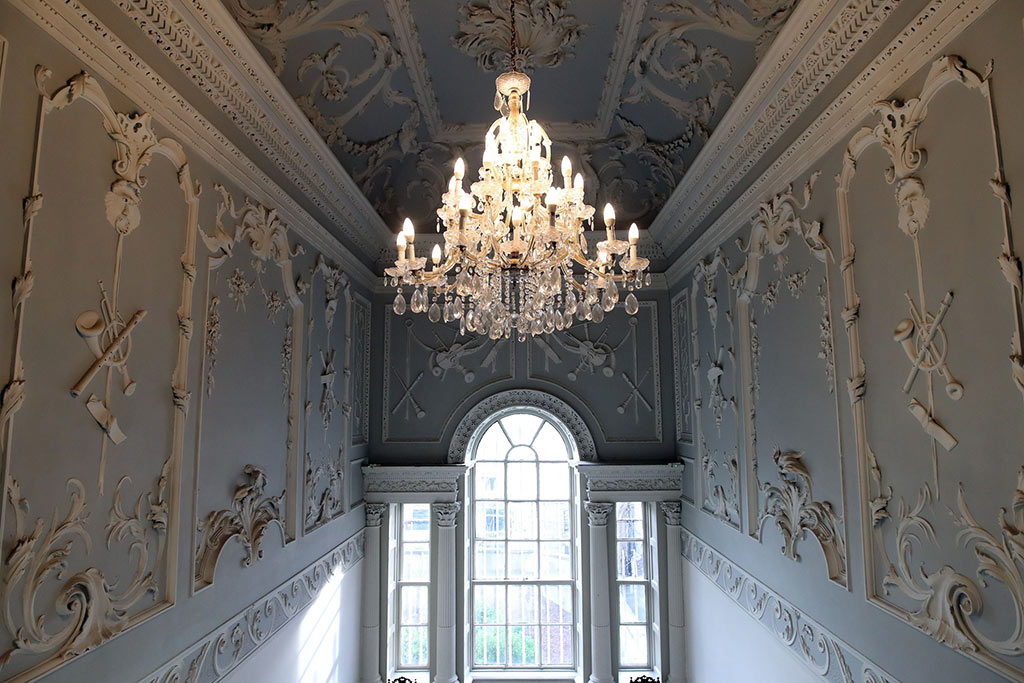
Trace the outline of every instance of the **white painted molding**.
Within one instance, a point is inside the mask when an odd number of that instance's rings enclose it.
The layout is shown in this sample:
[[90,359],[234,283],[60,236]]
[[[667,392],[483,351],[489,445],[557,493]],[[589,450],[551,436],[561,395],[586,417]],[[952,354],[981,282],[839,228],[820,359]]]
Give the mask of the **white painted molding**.
[[2,98],[4,82],[4,77],[6,69],[7,55],[9,47],[7,39],[2,35],[0,35],[0,111],[2,111]]
[[363,479],[363,498],[368,504],[375,503],[450,503],[458,500],[459,481],[465,474],[467,468],[461,465],[427,466],[392,466],[370,465],[362,467]]
[[364,557],[365,530],[360,530],[319,559],[255,601],[178,654],[151,674],[140,679],[137,683],[213,683],[220,680],[250,656],[255,650],[311,604],[325,585],[339,572],[346,573]]
[[12,4],[73,53],[96,75],[107,81],[137,103],[145,103],[155,119],[177,139],[186,140],[206,160],[221,171],[256,201],[277,207],[282,218],[314,248],[342,265],[347,272],[365,287],[374,288],[380,279],[207,119],[79,1],[59,2],[52,0],[12,0]]
[[587,500],[594,503],[611,502],[657,502],[678,501],[681,496],[683,463],[672,463],[657,465],[609,465],[593,463],[576,463],[575,467],[583,476],[586,481]]
[[[846,137],[863,118],[866,104],[883,99],[907,78],[926,66],[955,38],[997,0],[932,0],[872,61],[766,170],[736,199],[665,272],[671,287],[689,273],[701,258],[745,224],[755,214],[759,203],[808,171],[820,157]],[[671,201],[658,218],[671,216],[674,223],[685,224],[692,219]],[[719,134],[726,138],[730,127],[724,120],[702,152],[710,155]],[[711,182],[707,174],[699,172],[700,154],[690,171],[704,183]],[[728,114],[741,110],[738,101],[745,98],[746,87]],[[785,29],[775,43],[781,43],[786,37]],[[761,63],[772,61],[770,52]],[[664,243],[665,251],[672,252],[671,245]],[[747,84],[753,89],[754,79]]]
[[897,679],[887,673],[850,645],[809,617],[799,608],[786,600],[686,529],[682,528],[682,556],[712,581],[723,592],[778,640],[782,646],[825,683],[898,683]]

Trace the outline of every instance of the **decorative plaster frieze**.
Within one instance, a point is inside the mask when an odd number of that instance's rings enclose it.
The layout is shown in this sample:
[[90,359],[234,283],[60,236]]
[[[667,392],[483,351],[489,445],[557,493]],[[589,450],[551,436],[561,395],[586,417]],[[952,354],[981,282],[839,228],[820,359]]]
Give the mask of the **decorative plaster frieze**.
[[365,286],[373,288],[379,279],[327,230],[170,85],[78,0],[59,2],[52,0],[16,0],[11,3],[77,56],[91,69],[134,101],[146,103],[155,120],[178,139],[187,140],[201,156],[225,174],[250,196],[269,205],[276,205],[283,218],[317,250],[343,264],[347,271]]
[[678,501],[681,493],[683,464],[679,463],[660,465],[607,465],[592,463],[578,463],[576,467],[586,481],[587,499],[593,502],[640,501]]
[[[722,242],[752,215],[765,195],[771,194],[791,179],[805,174],[830,149],[841,142],[863,120],[866,105],[883,99],[908,77],[926,66],[957,36],[994,4],[997,0],[932,0],[872,61],[781,154],[777,155],[771,165],[736,198],[666,271],[667,282],[674,284],[686,276],[706,253]],[[725,184],[733,187],[740,181],[736,174],[725,174],[732,144],[738,140],[738,126],[758,126],[754,103],[768,96],[758,93],[768,84],[754,85],[761,79],[758,72],[781,59],[774,48],[769,51],[693,164],[686,180],[687,188],[707,188],[712,176],[726,178]],[[651,229],[658,236],[671,232],[673,225],[687,226],[693,221],[682,216],[678,202],[694,192],[681,186]],[[804,39],[796,34],[805,8],[811,9],[810,3],[800,3],[775,42],[781,51],[784,44],[791,44],[790,51]],[[672,247],[666,242],[662,244],[670,254]]]
[[776,593],[695,536],[687,528],[682,528],[682,556],[708,578],[724,593],[779,641],[781,645],[796,657],[814,674],[827,683],[898,683],[897,679],[883,670],[850,645],[809,617],[805,612]]
[[151,674],[140,679],[137,683],[214,683],[222,679],[290,621],[303,613],[304,609],[312,604],[326,584],[337,576],[349,572],[364,556],[365,531],[361,530],[321,558],[257,600],[177,655]]
[[597,459],[596,448],[591,434],[584,421],[574,409],[562,400],[544,392],[528,389],[515,389],[497,393],[477,403],[462,419],[456,428],[449,447],[448,456],[448,463],[464,463],[475,442],[482,434],[480,427],[497,413],[522,408],[535,409],[561,423],[572,435],[576,452],[573,456],[583,461],[592,461]]
[[212,584],[219,557],[228,541],[237,536],[245,551],[243,566],[248,567],[263,557],[262,540],[267,528],[272,524],[277,526],[281,532],[283,546],[286,538],[281,505],[286,493],[282,490],[279,496],[266,496],[265,491],[268,481],[265,473],[256,466],[247,465],[242,469],[247,481],[236,488],[232,498],[231,508],[211,512],[198,524],[199,541],[196,551],[194,586],[197,591]]
[[436,466],[383,466],[371,465],[362,468],[363,478],[363,498],[369,503],[436,502],[453,502],[458,499],[459,481],[466,471],[466,467],[458,465]]

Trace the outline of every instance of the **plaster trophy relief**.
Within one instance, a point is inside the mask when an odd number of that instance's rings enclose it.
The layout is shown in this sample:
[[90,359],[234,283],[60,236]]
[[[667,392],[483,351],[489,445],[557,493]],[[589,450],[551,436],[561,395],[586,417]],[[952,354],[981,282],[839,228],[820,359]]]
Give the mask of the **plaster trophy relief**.
[[[248,463],[229,464],[224,458],[216,458],[203,467],[202,453],[239,448],[228,440],[234,413],[230,410],[244,377],[245,391],[261,397],[248,399],[248,411],[267,416],[257,427],[245,430],[246,436],[265,444],[278,440],[285,454],[279,466],[255,465],[268,471],[267,477],[286,479],[282,519],[288,542],[297,537],[302,499],[298,449],[302,417],[303,341],[307,325],[304,296],[309,286],[296,273],[295,259],[304,253],[301,244],[293,244],[288,231],[275,210],[247,199],[239,206],[225,187],[214,185],[220,196],[213,230],[199,233],[207,250],[207,315],[205,326],[203,389],[199,403],[201,439],[196,454],[196,472],[209,477],[211,472],[231,476],[226,470]],[[202,501],[196,493],[193,503],[194,545],[198,545]],[[193,590],[207,585],[197,577]],[[239,352],[239,343],[247,344],[245,353]],[[224,503],[218,501],[211,505],[218,508]],[[273,262],[275,274],[267,269]]]
[[198,525],[199,543],[196,548],[194,585],[197,591],[213,583],[218,559],[228,541],[237,537],[243,546],[245,553],[242,565],[248,567],[263,557],[262,540],[268,527],[275,524],[281,532],[283,546],[286,539],[281,506],[285,491],[277,496],[268,496],[265,492],[268,482],[266,474],[255,465],[246,465],[243,470],[246,481],[237,486],[232,497],[231,508],[210,512]]
[[[766,523],[772,520],[784,538],[783,555],[798,560],[797,544],[809,534],[817,540],[825,557],[828,578],[846,587],[847,583],[847,545],[844,525],[842,455],[838,418],[839,406],[834,384],[835,365],[831,318],[831,267],[835,257],[823,234],[820,222],[807,220],[800,215],[808,206],[820,172],[811,173],[800,200],[791,185],[760,205],[748,238],[737,243],[746,253],[745,263],[736,275],[739,285],[737,306],[745,388],[743,393],[746,445],[748,531],[752,537],[760,539]],[[817,339],[799,365],[824,361],[823,382],[827,395],[823,413],[802,413],[788,426],[789,411],[775,412],[782,396],[767,396],[764,408],[770,413],[764,422],[773,430],[773,442],[801,432],[798,427],[810,419],[829,431],[829,439],[815,445],[813,462],[803,460],[803,452],[792,447],[782,451],[776,447],[772,458],[775,475],[760,469],[758,405],[762,397],[760,360],[763,354],[780,349],[781,356],[770,356],[774,369],[799,350],[796,338],[803,329],[807,337]],[[821,470],[838,472],[838,510],[831,502],[815,500],[812,494],[812,473]],[[818,281],[817,299],[802,296],[810,280]],[[773,318],[784,296],[788,313],[778,321],[783,327],[777,326]],[[801,318],[818,322],[801,329],[797,323]],[[791,244],[802,241],[805,250],[790,252]],[[767,384],[769,389],[779,383],[777,379]],[[772,264],[770,270],[764,268],[766,259]]]
[[632,428],[620,422],[601,425],[607,441],[639,440],[662,441],[660,374],[660,356],[658,348],[657,305],[652,301],[641,302],[635,314],[609,300],[610,309],[607,313],[598,306],[594,307],[601,312],[594,319],[548,335],[535,336],[529,348],[529,377],[554,382],[566,388],[582,400],[591,402],[597,411],[605,406],[594,402],[598,393],[608,399],[608,408],[632,423]]
[[[955,96],[964,101],[980,93],[986,112],[984,126],[965,126],[964,135],[980,135],[991,142],[991,156],[984,163],[994,163],[991,180],[961,177],[960,202],[977,196],[979,207],[992,199],[998,202],[1000,220],[983,221],[959,256],[966,264],[985,263],[1010,285],[1012,310],[985,307],[1001,318],[1008,315],[1012,328],[1010,366],[1003,374],[1006,384],[979,382],[977,390],[990,392],[989,401],[1016,394],[1021,338],[1020,262],[1013,246],[1008,197],[993,90],[992,64],[983,74],[971,70],[959,56],[947,56],[935,61],[917,98],[880,102],[873,107],[880,123],[859,130],[848,143],[837,191],[843,246],[842,269],[846,294],[844,317],[850,338],[851,377],[849,387],[856,425],[868,600],[1005,677],[1016,680],[1024,676],[1018,659],[1024,652],[1024,546],[1021,528],[1024,523],[1024,473],[1014,458],[986,449],[962,452],[977,440],[972,430],[954,431],[940,422],[939,410],[952,423],[962,410],[978,421],[970,398],[951,367],[964,367],[965,377],[977,375],[979,366],[968,354],[957,355],[956,301],[993,301],[994,297],[980,271],[962,284],[956,300],[952,288],[926,289],[927,277],[948,277],[951,271],[926,267],[924,243],[942,238],[943,213],[930,214],[930,204],[943,198],[926,194],[925,151],[917,143],[918,132],[945,86],[958,83]],[[909,245],[918,292],[891,292],[892,297],[906,301],[907,317],[896,322],[892,338],[907,361],[905,374],[872,378],[872,392],[867,392],[866,354],[879,352],[861,339],[876,332],[864,324],[862,309],[876,301],[863,301],[855,278],[856,238],[864,226],[853,223],[850,196],[860,157],[877,143],[891,162],[884,179],[894,190],[897,213],[889,234]],[[985,460],[984,471],[994,474],[1016,468],[1016,490],[1006,490],[1008,507],[1000,508],[996,521],[998,532],[989,531],[972,511],[974,480],[957,482],[955,508],[938,503],[944,459],[935,458],[937,449],[956,449],[956,457]],[[913,484],[917,490],[908,503],[898,461],[909,453],[890,454],[869,428],[874,403],[891,394],[908,401],[908,419],[899,423],[908,434],[929,445],[933,459],[932,481]],[[995,264],[971,252],[978,245],[991,248]],[[964,162],[936,156],[929,164]],[[942,544],[947,533],[955,538],[955,548]],[[1001,428],[990,421],[978,426],[989,431]],[[971,336],[984,338],[984,329],[971,329]],[[926,293],[946,290],[945,295],[926,297]],[[984,155],[985,145],[977,145],[975,154]],[[959,470],[966,479],[974,473]]]
[[350,427],[350,443],[354,446],[369,443],[369,410],[371,322],[370,317],[370,302],[355,293],[352,302],[353,309],[351,342],[352,348],[352,384],[351,399],[352,405]]
[[[352,381],[351,364],[353,342],[351,337],[353,310],[349,279],[340,269],[319,255],[308,277],[307,293],[309,297],[305,354],[306,392],[304,418],[304,472],[303,509],[304,531],[309,532],[344,513],[348,505],[346,486],[347,459],[343,448],[351,430]],[[338,310],[343,312],[342,325],[335,326]]]
[[[589,27],[570,11],[572,0],[528,0],[515,5],[515,28],[517,35],[517,60],[519,65],[529,72],[541,67],[557,67],[565,60],[575,57],[575,46],[584,31]],[[476,59],[478,67],[487,71],[503,71],[507,63],[512,42],[512,25],[508,3],[501,0],[471,0],[460,7],[459,31],[452,39],[455,48]]]
[[[174,140],[157,135],[148,114],[115,112],[96,79],[81,72],[51,95],[45,88],[51,70],[37,65],[34,77],[39,95],[29,193],[23,204],[22,268],[13,285],[14,336],[11,380],[3,392],[0,426],[5,498],[0,518],[4,538],[11,538],[0,566],[2,622],[10,643],[0,655],[0,673],[9,681],[32,681],[175,604],[180,463],[189,398],[187,377],[199,185],[193,182],[183,148]],[[81,100],[90,103],[103,124],[94,132],[112,140],[113,178],[100,202],[82,199],[82,206],[102,207],[102,214],[77,212],[74,235],[59,231],[66,225],[52,221],[70,210],[62,193],[47,194],[52,162],[46,142],[64,132],[44,126],[58,111],[67,131],[84,136],[96,119],[74,105]],[[86,461],[78,451],[69,465],[64,442],[51,440],[45,453],[38,444],[39,417],[48,420],[46,430],[52,437],[54,419],[62,423],[61,433],[81,444],[99,435],[101,453],[86,466],[98,474],[95,492],[74,474],[61,486],[51,477],[41,480],[31,462],[74,472]],[[163,180],[167,171],[157,157],[168,160],[185,204],[182,220],[142,212],[148,171]],[[182,279],[153,284],[145,307],[121,302],[138,300],[136,267],[140,252],[150,265]],[[55,271],[45,240],[60,239],[87,254],[72,277]],[[50,324],[40,331],[31,303],[34,299],[69,316],[63,332]],[[138,422],[117,419],[130,399],[163,402]],[[148,310],[178,320],[165,337],[139,326]],[[61,498],[66,494],[67,506],[57,504],[47,519],[31,517],[31,500]],[[76,314],[69,309],[90,297],[76,279],[84,275],[97,288],[96,305]],[[154,390],[153,364],[170,379],[170,386]],[[142,447],[150,430],[164,430],[171,442],[165,445],[151,439]],[[104,493],[108,469],[117,471],[113,491]],[[71,380],[70,389],[50,371],[55,367]],[[90,518],[90,510],[108,510],[104,526],[102,514]],[[106,552],[87,555],[95,544],[105,546]],[[77,421],[76,403],[90,419]],[[92,187],[107,182],[89,175]],[[74,246],[75,239],[89,239],[88,245]]]
[[700,508],[739,530],[742,524],[741,509],[739,450],[739,405],[734,392],[738,369],[734,344],[735,333],[734,292],[743,273],[742,269],[734,274],[729,269],[729,260],[723,249],[719,248],[711,255],[698,263],[693,276],[691,300],[693,385],[696,435],[700,465],[697,478],[697,500]]
[[687,287],[673,297],[671,310],[673,350],[674,387],[676,430],[676,441],[689,444],[693,442],[691,371],[692,360],[690,352],[692,348],[691,339],[691,326],[689,306],[690,293]]

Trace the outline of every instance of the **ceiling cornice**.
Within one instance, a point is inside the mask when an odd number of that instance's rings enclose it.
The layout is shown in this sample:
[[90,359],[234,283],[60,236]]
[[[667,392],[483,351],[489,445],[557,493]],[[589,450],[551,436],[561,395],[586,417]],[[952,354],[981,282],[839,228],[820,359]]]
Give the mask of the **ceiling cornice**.
[[78,57],[96,75],[108,81],[137,103],[144,103],[148,112],[175,137],[188,144],[253,198],[276,209],[289,227],[327,257],[339,263],[348,275],[364,286],[372,288],[378,280],[371,270],[347,249],[300,205],[141,58],[119,37],[77,0],[12,0],[12,4]]
[[371,258],[381,240],[390,239],[390,234],[382,220],[265,60],[223,4],[217,0],[170,0],[166,3],[149,0],[118,0],[118,5],[185,75],[191,79],[235,124],[241,132],[264,152],[311,202],[331,220],[353,244]]
[[808,171],[819,158],[851,132],[862,119],[871,103],[885,98],[907,78],[926,66],[956,37],[997,0],[933,0],[904,27],[904,28],[812,123],[802,133],[684,253],[666,271],[667,281],[673,286],[689,273],[700,259],[755,215],[759,203]]
[[895,10],[899,3],[888,0],[808,0],[799,4],[730,107],[650,228],[667,253],[672,253],[708,216],[780,138]]
[[[590,141],[608,139],[619,104],[630,61],[635,51],[643,16],[649,0],[623,0],[621,11],[596,117],[593,121],[577,122],[545,122],[545,129],[554,141],[565,142]],[[426,59],[413,17],[409,0],[384,0],[384,4],[393,27],[399,51],[406,66],[423,117],[433,141],[450,144],[477,144],[484,136],[490,124],[447,124],[443,121],[432,80],[426,66]]]

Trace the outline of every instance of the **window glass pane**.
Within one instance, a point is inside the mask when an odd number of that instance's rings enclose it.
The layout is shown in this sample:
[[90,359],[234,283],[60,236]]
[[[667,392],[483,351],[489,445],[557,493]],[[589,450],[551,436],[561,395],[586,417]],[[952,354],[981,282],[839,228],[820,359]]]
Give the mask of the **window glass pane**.
[[535,461],[537,458],[535,451],[528,446],[515,446],[507,453],[507,461]]
[[568,666],[573,664],[573,641],[572,626],[541,626],[541,660],[545,665],[560,666]]
[[504,665],[506,656],[505,633],[505,626],[479,626],[474,629],[474,663],[478,665],[487,666]]
[[518,413],[502,418],[501,423],[504,427],[509,437],[514,445],[530,445],[533,441],[541,425],[542,421],[540,417],[524,413]]
[[538,575],[537,542],[509,542],[508,547],[508,578],[513,580],[536,579]]
[[401,612],[400,623],[404,625],[428,625],[428,590],[426,586],[402,586],[400,590]]
[[505,544],[501,542],[492,542],[478,541],[475,545],[475,578],[482,579],[500,579],[505,578]]
[[428,504],[403,504],[402,517],[403,522],[402,537],[402,541],[417,541],[428,542],[430,531],[430,510]]
[[625,520],[619,519],[617,522],[617,537],[620,539],[643,539],[643,522],[639,520]]
[[542,460],[565,460],[568,456],[564,439],[550,423],[545,423],[533,444],[533,446]]
[[508,503],[509,529],[509,539],[535,540],[538,536],[537,503],[531,502],[521,502],[519,503]]
[[572,579],[571,547],[568,542],[540,542],[540,578],[549,580],[566,579]]
[[616,504],[616,515],[617,519],[642,519],[642,504],[637,502],[621,502]]
[[531,585],[510,585],[508,589],[508,623],[513,624],[535,624],[537,620],[537,607],[538,587]]
[[540,538],[546,540],[568,540],[570,536],[570,506],[568,502],[541,502],[540,507]]
[[499,585],[476,585],[474,589],[473,603],[474,607],[474,624],[503,624],[506,620],[506,607],[505,586]]
[[619,589],[619,613],[620,623],[638,623],[645,624],[647,620],[646,586],[642,584],[620,584]]
[[429,581],[429,543],[402,543],[401,580],[406,581]]
[[534,666],[538,664],[537,639],[537,626],[509,626],[509,666]]
[[478,502],[476,506],[475,523],[477,537],[488,539],[505,539],[505,504],[501,502]]
[[645,578],[645,568],[643,543],[640,541],[626,541],[617,543],[618,549],[618,561],[617,566],[618,578],[623,579],[641,579]]
[[535,500],[537,496],[537,465],[532,463],[509,463],[507,467],[507,486],[508,500]]
[[573,624],[573,617],[572,591],[570,585],[548,585],[540,587],[540,620],[542,624]]
[[403,667],[428,666],[429,648],[427,627],[423,626],[405,627],[400,628],[399,665]]
[[646,626],[629,625],[620,627],[620,653],[619,664],[624,667],[646,667],[648,663],[648,643]]
[[559,463],[543,463],[539,465],[540,477],[540,498],[550,500],[568,500],[570,496],[570,478],[568,465]]
[[496,422],[487,430],[477,446],[476,455],[476,460],[492,460],[503,461],[508,450],[511,446],[500,425]]
[[476,474],[476,483],[475,494],[478,499],[504,499],[504,465],[500,463],[479,463],[474,466]]

